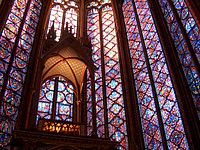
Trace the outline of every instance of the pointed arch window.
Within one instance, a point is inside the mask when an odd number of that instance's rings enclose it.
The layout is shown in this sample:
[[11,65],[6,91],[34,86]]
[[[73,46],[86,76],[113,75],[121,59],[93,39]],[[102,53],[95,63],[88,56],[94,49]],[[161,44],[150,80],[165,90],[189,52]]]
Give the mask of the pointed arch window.
[[6,146],[10,141],[11,135],[13,130],[15,126],[16,119],[18,115],[18,110],[20,103],[21,98],[29,61],[30,55],[31,53],[37,27],[42,6],[41,0],[14,0],[13,5],[9,14],[5,25],[0,35],[0,147]]
[[42,86],[40,93],[39,101],[38,102],[37,119],[47,119],[56,120],[67,121],[71,121],[73,120],[74,100],[75,96],[74,95],[74,87],[70,81],[68,81],[61,77],[55,77],[55,78],[45,81]]
[[[119,149],[126,149],[128,146],[127,138],[126,121],[124,103],[122,88],[122,82],[120,68],[118,47],[117,46],[117,40],[114,19],[113,12],[110,0],[100,1],[92,2],[88,5],[87,32],[93,46],[92,48],[93,58],[94,63],[97,68],[95,72],[95,93],[96,113],[96,117],[97,133],[99,137],[108,137],[112,139],[120,142]],[[88,108],[88,116],[91,116],[91,93],[89,90],[87,94]],[[91,118],[88,117],[88,126],[91,126]],[[88,86],[90,90],[90,81],[88,81]],[[91,128],[87,128],[89,132]]]
[[56,31],[56,41],[60,41],[59,40],[62,35],[62,31],[66,28],[66,25],[67,23],[69,28],[72,27],[72,34],[73,32],[76,37],[77,32],[78,14],[78,1],[76,0],[54,0],[54,1],[52,4],[52,5],[49,22],[48,29],[49,30],[52,26],[54,22],[54,27]]
[[170,149],[189,149],[188,143],[184,129],[183,123],[180,112],[176,96],[163,50],[154,22],[147,0],[125,0],[123,6],[123,11],[126,27],[128,40],[132,63],[132,67],[133,71],[136,88],[138,103],[139,103],[141,123],[142,123],[143,134],[145,146],[148,149],[163,149],[163,147]]

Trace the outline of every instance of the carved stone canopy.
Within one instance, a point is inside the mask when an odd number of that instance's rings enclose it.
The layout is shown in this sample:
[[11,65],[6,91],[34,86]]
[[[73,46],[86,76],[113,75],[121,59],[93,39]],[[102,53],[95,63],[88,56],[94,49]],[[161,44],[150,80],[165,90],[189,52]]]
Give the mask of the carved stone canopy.
[[49,78],[57,76],[61,76],[70,80],[78,91],[76,92],[80,93],[82,88],[82,85],[84,80],[85,72],[88,67],[89,71],[93,71],[94,67],[91,56],[91,46],[85,44],[85,40],[78,40],[70,34],[68,34],[63,39],[58,42],[55,42],[55,43],[49,50],[44,53],[43,57],[43,61],[44,67],[42,75],[42,81],[44,81],[48,79]]

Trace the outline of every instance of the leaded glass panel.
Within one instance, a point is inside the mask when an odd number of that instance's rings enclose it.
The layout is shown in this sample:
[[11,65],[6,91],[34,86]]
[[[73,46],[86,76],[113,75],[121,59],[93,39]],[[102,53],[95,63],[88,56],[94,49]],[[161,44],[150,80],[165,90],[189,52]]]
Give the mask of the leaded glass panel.
[[54,0],[54,1],[52,5],[51,12],[49,20],[48,30],[50,29],[54,22],[54,28],[56,32],[56,41],[59,41],[60,37],[62,36],[63,32],[66,27],[66,24],[68,24],[68,25],[69,30],[71,25],[72,29],[72,33],[73,33],[75,37],[77,33],[78,14],[78,2],[75,0],[71,0],[67,1],[63,0]]
[[[167,23],[168,27],[169,30],[174,41],[174,45],[175,45],[179,58],[182,65],[183,69],[185,75],[189,86],[193,97],[194,103],[196,107],[199,118],[200,118],[200,79],[199,74],[197,70],[199,68],[199,64],[195,64],[194,59],[199,59],[200,57],[200,33],[199,29],[186,4],[184,0],[173,1],[173,5],[171,0],[171,5],[170,5],[169,1],[165,0],[163,1],[159,0],[160,5]],[[175,17],[175,13],[177,13],[179,18]],[[172,7],[176,9],[176,12],[173,11]],[[190,43],[186,42],[188,38]],[[184,31],[187,35],[184,36]],[[178,20],[182,20],[179,23]],[[190,45],[191,45],[193,49],[191,49]],[[196,58],[194,58],[195,56],[196,54]]]
[[[93,56],[92,56],[94,63],[97,68],[95,72],[95,91],[96,113],[97,133],[99,137],[104,137],[109,136],[113,140],[120,141],[119,149],[126,149],[128,146],[126,123],[123,94],[122,89],[122,85],[120,67],[118,50],[116,33],[114,19],[113,15],[113,11],[110,5],[108,5],[111,1],[101,1],[97,2],[91,2],[88,8],[93,7],[88,10],[87,32],[93,46],[92,48]],[[108,128],[108,135],[105,135],[105,128]],[[91,96],[89,92],[88,91],[88,96],[92,97]],[[105,91],[106,97],[103,96]],[[88,108],[89,111],[92,108]],[[102,8],[102,3],[104,5]]]
[[21,98],[29,61],[30,56],[39,19],[42,3],[40,0],[15,0],[5,25],[0,36],[0,63],[1,67],[0,74],[1,77],[0,82],[1,102],[0,107],[1,105],[0,112],[0,147],[6,146],[10,142],[11,136],[15,126],[16,119],[18,115],[18,110],[20,103]]
[[[124,3],[123,8],[125,19],[127,34],[129,42],[129,46],[133,63],[133,68],[134,76],[136,83],[136,87],[141,116],[141,120],[143,128],[145,143],[147,149],[163,149],[162,145],[161,136],[159,125],[163,123],[164,129],[165,137],[167,141],[167,145],[169,149],[176,149],[178,148],[189,149],[188,143],[186,137],[180,112],[177,100],[173,86],[168,68],[162,47],[157,33],[152,15],[147,1],[141,0],[136,0],[132,3],[130,0],[126,0]],[[158,120],[156,113],[161,113],[162,120]],[[156,101],[159,105],[159,110],[157,107],[155,110]]]
[[47,80],[42,85],[38,102],[37,117],[37,122],[39,118],[40,119],[48,119],[55,120],[68,121],[72,121],[73,119],[74,99],[75,99],[74,92],[74,86],[68,81],[61,77],[55,77],[55,78]]

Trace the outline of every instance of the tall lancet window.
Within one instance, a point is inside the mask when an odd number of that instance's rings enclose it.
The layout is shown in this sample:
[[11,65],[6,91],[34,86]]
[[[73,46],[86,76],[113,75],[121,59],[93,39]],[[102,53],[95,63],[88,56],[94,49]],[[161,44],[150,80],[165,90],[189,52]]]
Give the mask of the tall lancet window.
[[132,63],[132,67],[136,88],[138,103],[139,103],[140,115],[142,125],[144,141],[146,149],[163,149],[164,146],[170,149],[189,149],[180,112],[176,96],[173,85],[168,68],[163,50],[156,29],[147,0],[125,0],[123,6],[123,11],[126,27],[128,40]]
[[0,147],[6,146],[10,142],[11,136],[15,126],[16,119],[18,115],[18,110],[20,103],[21,98],[29,61],[30,56],[39,19],[42,4],[41,0],[14,0],[12,8],[9,14],[5,25],[0,35]]
[[[95,72],[95,95],[96,111],[96,115],[97,133],[99,137],[108,137],[112,140],[120,141],[119,149],[126,149],[128,146],[127,136],[125,111],[124,106],[124,102],[122,90],[122,82],[120,69],[119,56],[117,44],[117,40],[114,19],[111,3],[109,0],[105,1],[99,1],[91,2],[87,7],[88,12],[87,23],[87,32],[93,46],[92,48],[93,58],[94,63],[97,68]],[[91,92],[90,91],[87,93],[88,97],[88,115],[91,116],[91,101],[90,103]],[[88,122],[91,125],[90,117],[88,117]],[[90,89],[89,83],[88,85],[89,89]]]
[[60,37],[62,34],[62,32],[65,28],[67,23],[68,23],[68,27],[72,27],[72,34],[73,32],[75,37],[77,33],[77,29],[78,17],[77,19],[78,13],[78,4],[77,0],[54,0],[53,4],[52,5],[49,22],[48,29],[50,29],[54,22],[54,27],[56,31],[56,41],[59,41]]
[[160,5],[167,23],[169,30],[174,41],[175,46],[181,63],[191,91],[197,111],[200,120],[200,70],[198,70],[200,65],[199,63],[200,61],[200,32],[199,28],[192,15],[186,4],[185,0],[159,0]]

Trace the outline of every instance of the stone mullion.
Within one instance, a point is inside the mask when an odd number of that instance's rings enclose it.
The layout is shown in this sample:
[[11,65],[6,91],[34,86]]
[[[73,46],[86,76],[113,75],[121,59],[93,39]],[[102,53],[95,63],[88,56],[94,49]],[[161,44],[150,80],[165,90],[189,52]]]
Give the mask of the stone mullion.
[[[61,36],[60,34],[61,38],[63,34],[64,36],[65,32],[64,34],[65,30],[65,26],[64,28],[65,24],[66,16],[66,9],[63,9],[62,23],[60,24],[62,24],[61,27]],[[67,28],[67,30],[68,30],[68,29]]]
[[104,113],[104,126],[105,134],[105,138],[109,138],[108,122],[108,112],[107,103],[106,84],[105,69],[104,54],[103,41],[104,43],[103,35],[103,31],[102,27],[103,29],[102,18],[102,9],[100,9],[99,12],[99,20],[100,34],[100,38],[101,44],[100,42],[101,58],[101,63],[102,77],[102,81],[103,97]]
[[121,0],[117,2],[114,0],[112,0],[114,14],[117,33],[118,44],[119,50],[120,64],[123,89],[123,94],[125,106],[126,120],[127,127],[128,139],[129,150],[140,149],[145,149],[142,131],[142,129],[140,117],[136,91],[135,86],[134,78],[132,70],[132,66],[130,53],[127,36],[126,31],[126,27],[125,25],[123,12],[122,8],[123,4],[123,0]]
[[53,105],[52,103],[52,109],[51,120],[56,120],[56,107],[58,92],[58,87],[59,77],[56,77],[55,80],[54,88],[53,95],[53,103],[52,101]]
[[198,142],[199,136],[200,138],[199,131],[200,131],[199,127],[200,127],[196,110],[190,90],[190,89],[187,83],[187,80],[184,74],[180,60],[178,56],[178,54],[174,45],[173,39],[172,39],[170,31],[168,29],[167,23],[163,15],[162,11],[158,2],[153,0],[149,0],[149,5],[151,6],[150,8],[152,12],[157,30],[162,44],[165,55],[168,65],[173,83],[176,93],[178,102],[181,112],[180,112],[182,116],[183,120],[184,126],[186,129],[186,135],[190,145],[191,149],[197,148],[199,146]]

